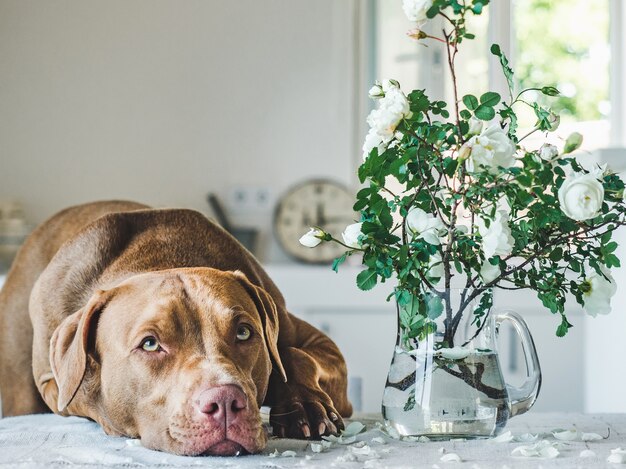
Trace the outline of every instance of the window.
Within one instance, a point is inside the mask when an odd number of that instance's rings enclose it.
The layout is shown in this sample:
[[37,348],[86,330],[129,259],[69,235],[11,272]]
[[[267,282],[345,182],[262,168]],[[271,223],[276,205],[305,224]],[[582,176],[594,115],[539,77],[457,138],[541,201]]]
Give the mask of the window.
[[[513,49],[516,77],[520,86],[524,88],[553,84],[563,93],[559,98],[551,99],[536,95],[532,97],[551,106],[561,117],[561,129],[556,133],[566,135],[574,131],[580,131],[585,137],[585,149],[589,150],[608,146],[610,142],[610,98],[609,67],[611,50],[609,39],[609,0],[515,0],[512,13],[514,37]],[[520,126],[531,128],[535,120],[532,110],[526,108],[520,116]]]
[[[510,58],[520,87],[555,85],[563,94],[556,99],[529,93],[528,98],[548,104],[561,115],[561,128],[549,137],[559,142],[573,131],[580,131],[585,137],[584,150],[593,150],[622,142],[617,141],[623,132],[611,129],[611,125],[621,125],[618,120],[622,106],[618,96],[611,92],[611,73],[615,73],[615,67],[611,67],[611,41],[609,24],[620,32],[621,16],[614,14],[615,0],[493,0],[484,14],[473,18],[469,26],[477,36],[476,40],[463,43],[457,64],[461,97],[465,93],[480,94],[490,88],[504,93],[506,87],[498,62],[490,58],[489,47],[492,42],[500,43]],[[449,102],[453,101],[444,48],[428,42],[427,47],[406,37],[405,32],[412,28],[412,24],[405,18],[400,1],[376,0],[374,11],[376,30],[376,51],[374,55],[376,79],[397,78],[405,91],[424,87],[432,98],[442,98]],[[520,125],[530,130],[536,121],[533,110],[519,106]],[[436,35],[443,25],[435,20],[427,23],[427,32]],[[529,148],[533,148],[533,141],[531,137],[525,142]]]

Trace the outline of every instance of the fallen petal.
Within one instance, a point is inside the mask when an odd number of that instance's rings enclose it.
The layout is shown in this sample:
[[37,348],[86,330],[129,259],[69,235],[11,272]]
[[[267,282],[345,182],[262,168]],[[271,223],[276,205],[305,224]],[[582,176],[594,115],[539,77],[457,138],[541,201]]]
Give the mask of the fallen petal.
[[558,450],[554,447],[544,447],[546,448],[542,448],[539,452],[539,455],[542,457],[552,459],[552,458],[556,458],[560,454]]
[[607,462],[611,463],[622,464],[626,464],[626,454],[620,453],[614,453],[607,457]]
[[602,436],[596,433],[582,433],[581,440],[585,442],[592,441],[602,440],[603,438]]
[[283,452],[282,452],[281,456],[284,457],[294,457],[296,456],[296,452],[291,450],[287,450]]
[[522,442],[533,442],[537,441],[539,435],[538,434],[534,435],[530,433],[526,433],[521,435],[520,435],[515,438],[515,441]]
[[361,422],[355,421],[348,424],[348,425],[342,433],[342,436],[348,436],[348,437],[356,435],[360,433],[365,430],[365,424],[364,426]]
[[611,463],[626,464],[626,450],[625,450],[620,447],[619,448],[613,449],[611,450],[611,454],[607,459],[607,461]]
[[532,445],[525,445],[514,448],[511,454],[514,455],[519,455],[525,457],[530,457],[553,458],[557,457],[560,453],[556,447],[557,443],[551,443],[547,440],[543,440],[539,442]]
[[566,441],[570,441],[574,440],[578,438],[578,431],[576,430],[568,430],[566,431],[553,431],[552,433],[555,438],[559,440]]
[[502,443],[509,442],[513,440],[513,436],[510,430],[496,437],[491,439],[491,441],[498,443]]
[[351,451],[355,454],[362,455],[370,455],[371,451],[371,448],[366,445],[362,447],[357,447],[353,446],[349,447]]
[[323,440],[330,442],[344,445],[348,445],[353,443],[356,441],[356,437],[354,436],[345,437],[342,435],[338,437],[334,435],[329,435],[325,436],[322,436]]
[[597,456],[595,452],[589,449],[581,451],[581,452],[579,456],[582,458],[592,458]]
[[448,453],[444,455],[439,459],[443,462],[462,462],[462,460],[458,454],[454,453]]

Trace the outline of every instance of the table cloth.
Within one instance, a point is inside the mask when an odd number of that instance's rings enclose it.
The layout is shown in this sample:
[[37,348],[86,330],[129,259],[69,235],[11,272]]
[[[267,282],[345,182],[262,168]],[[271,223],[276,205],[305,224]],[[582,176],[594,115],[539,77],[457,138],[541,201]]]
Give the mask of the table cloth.
[[[141,468],[145,467],[168,468],[329,468],[443,468],[447,467],[472,468],[501,468],[556,467],[571,468],[620,467],[608,461],[612,450],[626,447],[626,414],[594,414],[534,413],[532,411],[509,421],[505,431],[510,431],[511,441],[498,442],[493,440],[453,441],[403,441],[394,439],[381,430],[379,415],[358,415],[352,421],[357,420],[365,424],[365,431],[357,435],[351,444],[330,443],[328,448],[312,442],[287,439],[271,439],[263,454],[232,457],[183,457],[145,449],[134,439],[106,436],[100,426],[86,419],[74,417],[67,418],[49,414],[5,418],[0,421],[0,468]],[[533,453],[533,445],[554,458],[521,455]],[[614,450],[612,460],[626,460],[626,456]],[[583,434],[587,434],[585,438],[605,438],[593,441],[582,441]],[[561,440],[552,435],[555,430],[571,431],[557,434]],[[528,434],[537,435],[537,439],[533,442]],[[502,439],[509,440],[507,433]]]

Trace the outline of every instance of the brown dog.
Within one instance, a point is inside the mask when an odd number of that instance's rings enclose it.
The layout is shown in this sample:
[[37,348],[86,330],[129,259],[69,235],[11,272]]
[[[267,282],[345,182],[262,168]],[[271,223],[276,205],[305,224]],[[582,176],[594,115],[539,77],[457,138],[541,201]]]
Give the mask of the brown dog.
[[264,448],[266,442],[259,411],[261,404],[271,406],[270,420],[275,435],[302,438],[317,437],[343,429],[342,416],[350,416],[351,408],[346,395],[346,365],[334,343],[321,332],[287,312],[283,297],[255,259],[229,234],[197,212],[189,210],[155,210],[132,202],[101,202],[68,208],[36,228],[19,252],[0,295],[0,389],[4,416],[53,411],[58,414],[84,416],[99,422],[108,434],[140,438],[145,447],[186,455],[254,453]]

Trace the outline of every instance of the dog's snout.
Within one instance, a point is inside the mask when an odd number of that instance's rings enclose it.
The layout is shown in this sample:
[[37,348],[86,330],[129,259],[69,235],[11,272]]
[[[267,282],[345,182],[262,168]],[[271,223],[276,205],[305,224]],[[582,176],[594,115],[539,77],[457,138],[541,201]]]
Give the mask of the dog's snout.
[[200,391],[194,400],[197,410],[201,413],[217,421],[224,422],[228,425],[236,421],[240,414],[245,413],[248,406],[247,402],[247,398],[243,391],[237,386],[233,385],[223,385]]

